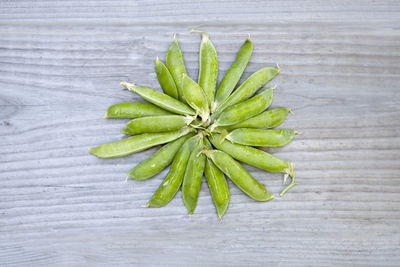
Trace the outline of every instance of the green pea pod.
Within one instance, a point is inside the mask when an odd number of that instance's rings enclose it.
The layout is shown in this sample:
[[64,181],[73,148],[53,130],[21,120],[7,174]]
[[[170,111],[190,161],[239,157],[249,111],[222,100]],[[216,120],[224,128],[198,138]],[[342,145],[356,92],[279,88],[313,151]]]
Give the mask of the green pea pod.
[[267,130],[263,129],[245,128],[240,128],[234,130],[227,135],[226,138],[227,139],[234,143],[245,145],[261,147],[278,147],[283,146],[289,143],[294,137],[298,132],[291,129],[271,129]]
[[207,100],[207,96],[205,94],[204,90],[194,81],[187,75],[183,74],[182,82],[183,92],[185,98],[187,102],[196,112],[198,114],[201,116],[203,121],[207,121],[209,117],[209,108]]
[[224,128],[228,130],[232,130],[240,128],[254,128],[265,129],[274,128],[280,125],[286,118],[290,110],[290,108],[276,108],[278,109],[273,109],[265,111],[258,115],[250,118],[246,120],[233,125],[228,126],[224,127]]
[[128,176],[136,180],[144,180],[152,177],[160,172],[168,166],[172,161],[174,157],[180,148],[187,139],[195,134],[191,133],[181,137],[172,142],[169,143],[160,148],[160,149],[145,160],[136,165],[127,175]]
[[211,160],[207,158],[205,169],[205,175],[210,191],[212,195],[213,201],[217,211],[218,216],[220,220],[225,213],[229,205],[230,197],[228,185],[223,172],[219,170]]
[[176,99],[179,99],[178,90],[177,88],[174,80],[168,69],[158,57],[156,59],[155,67],[158,80],[161,87],[164,93]]
[[227,140],[221,141],[220,134],[213,133],[211,136],[208,136],[209,139],[216,148],[228,154],[235,159],[241,161],[245,163],[259,168],[266,171],[275,172],[280,172],[285,173],[284,184],[286,184],[286,179],[287,175],[290,175],[292,180],[290,184],[281,192],[281,196],[295,184],[295,178],[294,163],[291,163],[277,157],[259,149],[252,147],[233,143]]
[[191,123],[194,118],[190,116],[172,115],[167,115],[163,116],[151,116],[134,119],[128,122],[122,132],[122,133],[131,135],[136,134],[155,132],[162,132],[169,131],[178,130]]
[[148,133],[137,135],[117,141],[109,143],[103,144],[94,148],[90,148],[89,151],[94,155],[101,158],[109,158],[120,157],[124,156],[148,149],[148,148],[170,142],[193,131],[194,130],[186,126],[185,128],[175,131],[156,133]]
[[205,160],[206,160],[205,156],[202,152],[204,146],[203,144],[203,140],[201,139],[196,147],[192,152],[188,161],[183,180],[182,189],[182,196],[184,204],[188,210],[190,214],[194,214],[193,213],[197,205],[199,193],[201,186],[203,174],[205,166]]
[[182,146],[177,153],[174,158],[169,171],[167,175],[156,191],[152,196],[149,201],[147,205],[149,207],[161,207],[167,204],[175,195],[179,189],[182,183],[185,172],[186,166],[189,159],[191,153],[198,143],[200,139],[200,135],[195,135],[187,140]]
[[240,122],[259,114],[271,105],[273,97],[273,88],[269,88],[251,98],[247,100],[237,104],[231,106],[225,109],[217,119],[215,122],[215,126],[223,126],[232,125]]
[[254,73],[243,82],[224,102],[219,105],[212,117],[212,119],[216,119],[223,110],[228,107],[241,102],[249,98],[272,79],[281,71],[279,69],[272,67],[266,67],[259,70]]
[[181,50],[179,46],[178,42],[174,36],[174,40],[173,42],[169,48],[166,55],[166,65],[168,69],[174,80],[178,90],[179,100],[186,102],[183,95],[182,80],[182,75],[183,73],[187,74],[187,73]]
[[223,172],[245,193],[252,198],[259,201],[268,201],[274,198],[272,194],[260,183],[255,179],[236,161],[230,156],[226,153],[218,150],[204,150],[204,152],[208,158],[210,158],[217,167]]
[[253,51],[253,47],[252,43],[248,37],[241,47],[238,53],[234,62],[228,70],[224,76],[220,84],[216,93],[215,100],[211,107],[212,112],[225,100],[227,99],[232,92],[242,76],[247,65],[251,57],[252,51]]
[[200,46],[199,59],[199,74],[198,83],[205,93],[207,97],[208,104],[213,104],[216,87],[218,75],[218,64],[217,53],[214,46],[209,38],[208,34],[204,32],[201,32],[202,37],[202,41]]
[[133,102],[125,102],[116,104],[109,107],[105,113],[104,118],[136,118],[148,116],[169,115],[174,114],[170,112],[149,103]]
[[154,89],[147,87],[141,86],[137,86],[131,83],[123,82],[120,84],[124,86],[130,90],[138,94],[143,98],[148,101],[168,111],[179,114],[186,115],[195,115],[195,113],[190,107],[183,103],[173,98]]
[[294,176],[293,164],[286,161],[268,153],[262,150],[252,147],[233,143],[227,140],[220,142],[220,134],[213,133],[208,138],[216,148],[223,151],[227,153],[234,158],[238,160],[267,171],[274,172],[282,172]]

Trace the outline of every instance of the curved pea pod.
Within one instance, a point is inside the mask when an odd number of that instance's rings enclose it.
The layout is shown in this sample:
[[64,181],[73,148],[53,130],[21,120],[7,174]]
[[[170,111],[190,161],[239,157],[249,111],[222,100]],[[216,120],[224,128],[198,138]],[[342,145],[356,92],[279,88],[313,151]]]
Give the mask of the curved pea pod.
[[163,116],[151,116],[134,119],[128,122],[122,132],[122,133],[131,135],[136,134],[156,132],[162,132],[169,131],[178,130],[191,123],[194,118],[190,116],[172,115],[167,115]]
[[284,184],[286,184],[287,175],[290,175],[292,179],[291,183],[281,192],[281,196],[295,184],[295,177],[294,164],[279,158],[262,150],[252,147],[233,143],[227,140],[221,141],[220,134],[213,133],[212,135],[208,137],[209,139],[216,148],[228,154],[235,159],[241,161],[245,163],[259,168],[266,171],[275,172],[280,172],[285,173]]
[[187,74],[187,72],[183,58],[182,52],[179,46],[178,42],[174,36],[174,40],[173,42],[169,48],[166,55],[166,65],[170,73],[174,80],[178,90],[179,101],[180,100],[185,102],[184,95],[183,97],[182,80],[182,75],[183,73]]
[[292,176],[296,175],[295,174],[293,168],[294,164],[286,161],[264,151],[253,147],[237,144],[235,144],[227,140],[220,141],[220,134],[213,133],[208,138],[216,148],[223,151],[227,153],[234,158],[240,161],[267,171],[274,172],[281,172],[286,173]]
[[201,116],[203,121],[207,121],[207,120],[209,116],[209,108],[207,100],[207,96],[205,94],[204,90],[194,81],[187,75],[186,74],[182,74],[182,81],[183,93],[185,98],[187,102],[196,112],[198,114]]
[[168,166],[172,161],[174,157],[180,148],[187,139],[194,135],[193,132],[192,134],[188,134],[177,139],[167,144],[162,147],[156,152],[150,156],[150,157],[136,165],[133,169],[131,169],[127,175],[128,176],[136,180],[144,180],[152,177],[160,172]]
[[241,102],[249,98],[250,97],[271,80],[280,72],[280,69],[272,67],[266,67],[259,70],[254,73],[243,82],[225,101],[218,106],[215,112],[211,118],[216,119],[223,110],[228,107]]
[[290,110],[290,108],[278,108],[274,109],[268,110],[259,114],[259,115],[255,116],[243,121],[236,124],[224,127],[228,130],[232,130],[240,128],[254,128],[265,129],[274,128],[280,125],[286,118]]
[[149,103],[133,102],[125,102],[116,104],[109,107],[105,113],[104,118],[136,118],[148,116],[169,115],[174,114],[170,112]]
[[175,195],[178,191],[182,183],[185,172],[186,166],[189,159],[191,153],[200,140],[200,135],[195,135],[187,140],[181,147],[175,156],[172,163],[169,171],[167,175],[163,181],[155,192],[150,199],[147,205],[149,207],[161,207],[167,204]]
[[215,126],[223,126],[232,125],[240,122],[259,114],[271,105],[273,97],[273,88],[269,88],[251,98],[247,100],[229,107],[222,112],[215,122]]
[[205,160],[206,160],[205,156],[202,152],[204,146],[203,144],[203,140],[201,139],[196,147],[192,152],[189,158],[185,172],[183,180],[182,189],[182,196],[185,207],[187,208],[190,214],[194,214],[193,213],[197,205],[199,193],[201,186],[203,174],[205,166]]
[[141,86],[137,86],[131,83],[123,82],[121,84],[130,90],[138,94],[143,98],[148,101],[166,110],[177,114],[188,115],[195,115],[195,112],[187,105],[183,103],[178,100],[173,98],[154,89],[147,87]]
[[203,89],[207,97],[208,104],[213,104],[216,87],[218,75],[218,64],[217,53],[214,46],[209,38],[208,34],[204,32],[201,32],[202,37],[202,41],[200,46],[199,57],[199,75],[198,82],[199,86]]
[[278,147],[283,146],[289,143],[294,137],[298,132],[291,129],[271,129],[267,130],[263,129],[245,128],[240,128],[234,130],[227,135],[226,138],[227,139],[234,143],[251,146],[264,147]]
[[205,175],[213,200],[215,206],[217,211],[218,216],[220,220],[225,213],[229,205],[230,197],[228,185],[226,181],[225,177],[222,171],[218,169],[215,165],[211,160],[207,158],[205,169]]
[[211,107],[212,112],[231,94],[243,74],[246,67],[251,57],[253,49],[253,44],[248,37],[241,47],[236,57],[234,62],[228,70],[224,76],[220,84],[216,93],[215,100]]
[[193,131],[194,130],[186,126],[185,128],[175,131],[156,133],[148,133],[137,135],[117,141],[109,143],[103,144],[94,148],[90,148],[89,151],[94,155],[101,158],[109,158],[120,157],[124,156],[148,149],[148,148],[170,142]]
[[161,87],[164,93],[176,99],[180,98],[179,97],[178,94],[178,90],[177,88],[174,80],[168,69],[158,57],[156,59],[155,67],[158,80]]
[[226,153],[218,150],[204,150],[204,152],[208,158],[210,158],[217,167],[223,172],[245,193],[252,198],[259,201],[268,201],[274,198],[272,194],[260,183],[255,179],[236,161],[230,156]]

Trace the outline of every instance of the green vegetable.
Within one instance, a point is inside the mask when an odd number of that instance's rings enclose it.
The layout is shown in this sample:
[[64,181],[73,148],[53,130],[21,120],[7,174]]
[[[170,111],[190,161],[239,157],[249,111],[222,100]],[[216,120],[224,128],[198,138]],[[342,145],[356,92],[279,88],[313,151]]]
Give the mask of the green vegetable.
[[267,88],[255,94],[280,72],[279,68],[263,67],[251,75],[235,89],[251,57],[253,46],[249,38],[242,45],[235,60],[217,88],[218,66],[217,52],[207,33],[200,32],[202,37],[199,54],[199,69],[198,82],[189,77],[184,62],[182,52],[175,37],[167,52],[165,64],[157,57],[155,64],[156,74],[163,93],[149,87],[138,86],[133,83],[123,82],[121,84],[150,103],[129,102],[112,105],[106,111],[105,118],[130,118],[122,132],[131,136],[115,142],[108,143],[89,149],[92,154],[101,158],[109,158],[126,156],[159,145],[164,145],[149,157],[132,168],[127,176],[137,180],[145,180],[155,176],[170,165],[168,173],[147,203],[147,207],[163,207],[171,200],[182,187],[182,200],[190,215],[195,212],[203,177],[205,176],[219,219],[223,217],[229,207],[230,195],[226,176],[247,195],[258,201],[268,201],[275,198],[266,188],[246,171],[238,161],[243,162],[269,172],[280,172],[284,174],[284,185],[287,177],[291,176],[291,182],[280,192],[281,197],[295,185],[295,177],[294,164],[254,147],[276,147],[285,145],[291,142],[297,132],[289,129],[270,129],[278,126],[285,120],[290,109],[286,108],[268,109],[272,102],[274,88]]

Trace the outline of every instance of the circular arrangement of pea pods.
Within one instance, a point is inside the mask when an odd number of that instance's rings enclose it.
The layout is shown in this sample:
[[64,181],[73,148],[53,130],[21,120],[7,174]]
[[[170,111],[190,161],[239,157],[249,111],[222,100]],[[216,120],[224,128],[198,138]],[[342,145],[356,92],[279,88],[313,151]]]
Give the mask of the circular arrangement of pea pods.
[[295,177],[294,164],[266,152],[258,147],[280,147],[290,143],[298,132],[291,129],[273,129],[282,123],[290,112],[290,108],[280,108],[268,109],[272,103],[275,88],[261,89],[281,71],[277,67],[263,67],[248,77],[242,84],[238,85],[252,54],[253,46],[249,36],[243,43],[233,63],[217,87],[218,69],[217,52],[208,34],[204,32],[191,30],[202,34],[199,53],[199,77],[197,82],[188,76],[185,65],[182,52],[175,36],[173,41],[166,54],[165,64],[157,57],[155,64],[157,78],[163,93],[156,89],[127,82],[120,83],[129,90],[139,95],[148,102],[127,102],[114,104],[107,109],[104,118],[120,118],[131,119],[121,132],[131,136],[118,141],[104,144],[88,149],[92,154],[101,158],[110,158],[126,156],[157,146],[162,145],[155,153],[132,168],[126,176],[136,180],[144,180],[154,177],[170,166],[169,170],[158,188],[151,197],[146,207],[162,207],[171,201],[181,188],[184,205],[190,214],[195,212],[204,174],[219,218],[223,217],[229,206],[230,196],[227,177],[242,191],[251,198],[258,201],[269,201],[275,197],[242,166],[240,162],[248,164],[269,172],[280,172],[284,174],[283,184],[290,175],[292,181],[280,192],[281,197],[295,185]]

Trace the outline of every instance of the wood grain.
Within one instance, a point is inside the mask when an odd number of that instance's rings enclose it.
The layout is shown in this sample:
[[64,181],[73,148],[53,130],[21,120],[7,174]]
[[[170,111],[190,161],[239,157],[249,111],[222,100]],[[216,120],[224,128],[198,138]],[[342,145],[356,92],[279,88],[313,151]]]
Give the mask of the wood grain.
[[[396,1],[182,1],[0,1],[0,266],[73,265],[202,266],[398,266],[400,259],[400,93],[400,4]],[[166,171],[151,180],[124,182],[126,173],[137,163],[155,151],[154,149],[123,158],[106,160],[93,157],[86,151],[89,147],[122,138],[120,131],[126,120],[103,120],[102,116],[108,105],[139,98],[119,85],[120,81],[127,80],[158,88],[153,62],[158,55],[163,61],[174,32],[177,32],[189,73],[193,78],[197,78],[199,35],[187,32],[199,23],[208,32],[218,51],[220,79],[232,62],[239,47],[250,32],[254,46],[254,53],[244,77],[264,66],[281,65],[282,73],[270,84],[278,84],[273,107],[290,107],[295,111],[282,126],[294,128],[304,133],[286,147],[270,150],[276,155],[296,163],[298,185],[283,198],[267,203],[258,203],[248,198],[230,182],[231,204],[223,221],[219,223],[207,186],[204,180],[196,213],[188,218],[179,193],[169,205],[161,209],[141,209],[165,175]],[[280,174],[270,174],[249,166],[244,166],[276,195],[282,188]]]

